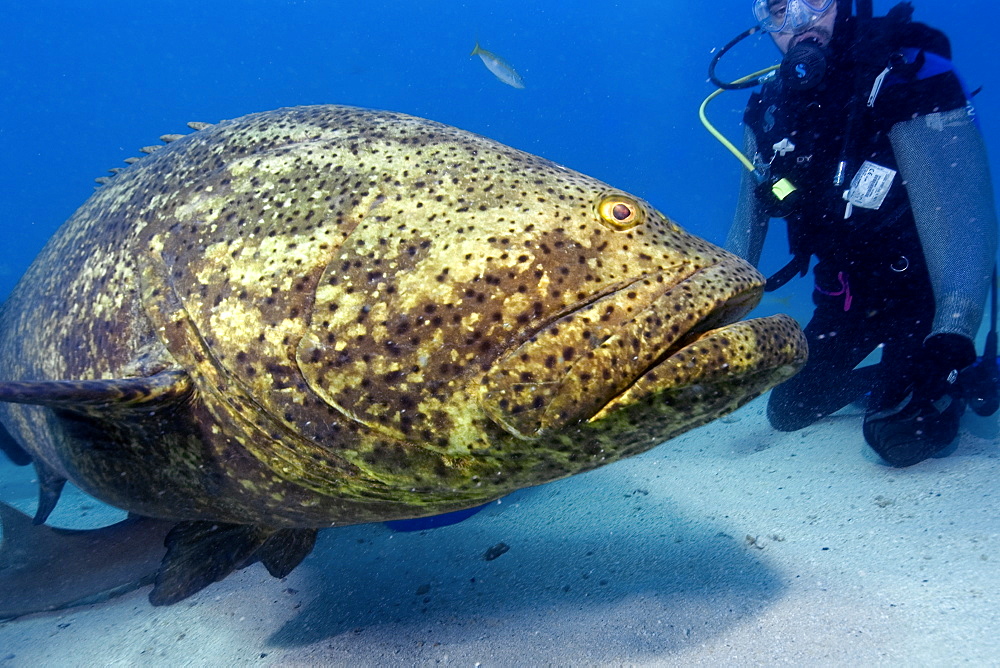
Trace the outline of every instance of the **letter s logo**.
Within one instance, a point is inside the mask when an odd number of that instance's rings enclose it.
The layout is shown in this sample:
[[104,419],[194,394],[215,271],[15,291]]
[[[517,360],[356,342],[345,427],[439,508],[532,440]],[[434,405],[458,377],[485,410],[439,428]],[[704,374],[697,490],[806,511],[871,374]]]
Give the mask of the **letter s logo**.
[[805,78],[808,74],[807,70],[804,64],[799,64],[795,65],[795,70],[796,74],[799,79]]
[[776,121],[774,114],[777,110],[776,105],[771,105],[765,110],[764,117],[764,123],[763,130],[766,132],[770,132],[774,128]]

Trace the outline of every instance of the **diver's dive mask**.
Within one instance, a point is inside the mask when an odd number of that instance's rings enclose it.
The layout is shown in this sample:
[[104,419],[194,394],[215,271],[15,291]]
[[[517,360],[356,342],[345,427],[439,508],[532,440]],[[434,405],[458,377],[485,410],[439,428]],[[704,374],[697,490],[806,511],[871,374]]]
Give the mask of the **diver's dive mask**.
[[761,29],[767,32],[784,32],[797,34],[805,31],[818,21],[834,4],[834,0],[753,0],[753,9],[755,17]]

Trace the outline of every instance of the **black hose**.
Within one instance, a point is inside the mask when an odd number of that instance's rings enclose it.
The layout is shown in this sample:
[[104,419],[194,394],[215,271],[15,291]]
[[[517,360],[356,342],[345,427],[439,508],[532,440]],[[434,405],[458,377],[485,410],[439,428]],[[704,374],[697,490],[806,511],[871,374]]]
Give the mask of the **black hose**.
[[757,86],[765,75],[741,82],[724,82],[716,76],[715,71],[717,64],[726,53],[737,44],[744,39],[762,30],[759,26],[753,26],[737,36],[718,51],[711,61],[709,67],[709,78],[712,83],[719,88],[725,90],[738,90],[751,88]]

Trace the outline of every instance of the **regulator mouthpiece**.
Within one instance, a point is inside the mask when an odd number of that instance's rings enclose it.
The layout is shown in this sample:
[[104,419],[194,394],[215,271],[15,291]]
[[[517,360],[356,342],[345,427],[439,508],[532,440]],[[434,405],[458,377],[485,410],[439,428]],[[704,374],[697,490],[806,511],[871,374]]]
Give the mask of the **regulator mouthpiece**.
[[790,49],[785,55],[780,68],[779,73],[784,82],[793,90],[804,91],[814,88],[822,81],[827,69],[826,51],[814,40],[809,39],[799,43]]

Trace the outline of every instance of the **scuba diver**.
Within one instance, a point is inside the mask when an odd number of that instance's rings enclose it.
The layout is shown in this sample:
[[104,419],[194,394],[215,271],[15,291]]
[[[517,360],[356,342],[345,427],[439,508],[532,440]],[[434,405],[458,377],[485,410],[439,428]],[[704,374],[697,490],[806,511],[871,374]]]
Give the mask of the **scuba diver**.
[[[980,415],[993,414],[997,403],[995,305],[991,329],[992,359],[978,358],[973,341],[981,322],[995,264],[997,221],[985,146],[968,96],[952,65],[949,40],[942,32],[911,20],[912,6],[903,1],[883,17],[871,17],[871,0],[858,0],[855,14],[850,0],[753,0],[756,25],[718,52],[710,68],[711,79],[723,89],[763,86],[752,95],[745,112],[744,165],[737,209],[725,247],[756,265],[759,261],[770,218],[786,219],[792,261],[768,280],[768,291],[781,286],[796,274],[805,275],[814,256],[814,314],[805,329],[810,357],[802,372],[771,392],[767,412],[771,425],[782,431],[798,430],[854,401],[865,401],[864,438],[889,465],[904,467],[944,453],[957,435],[959,419],[969,403]],[[720,57],[741,39],[760,30],[767,32],[783,55],[782,65],[733,82],[720,82],[714,72]],[[856,368],[875,348],[881,348],[881,363]]]

